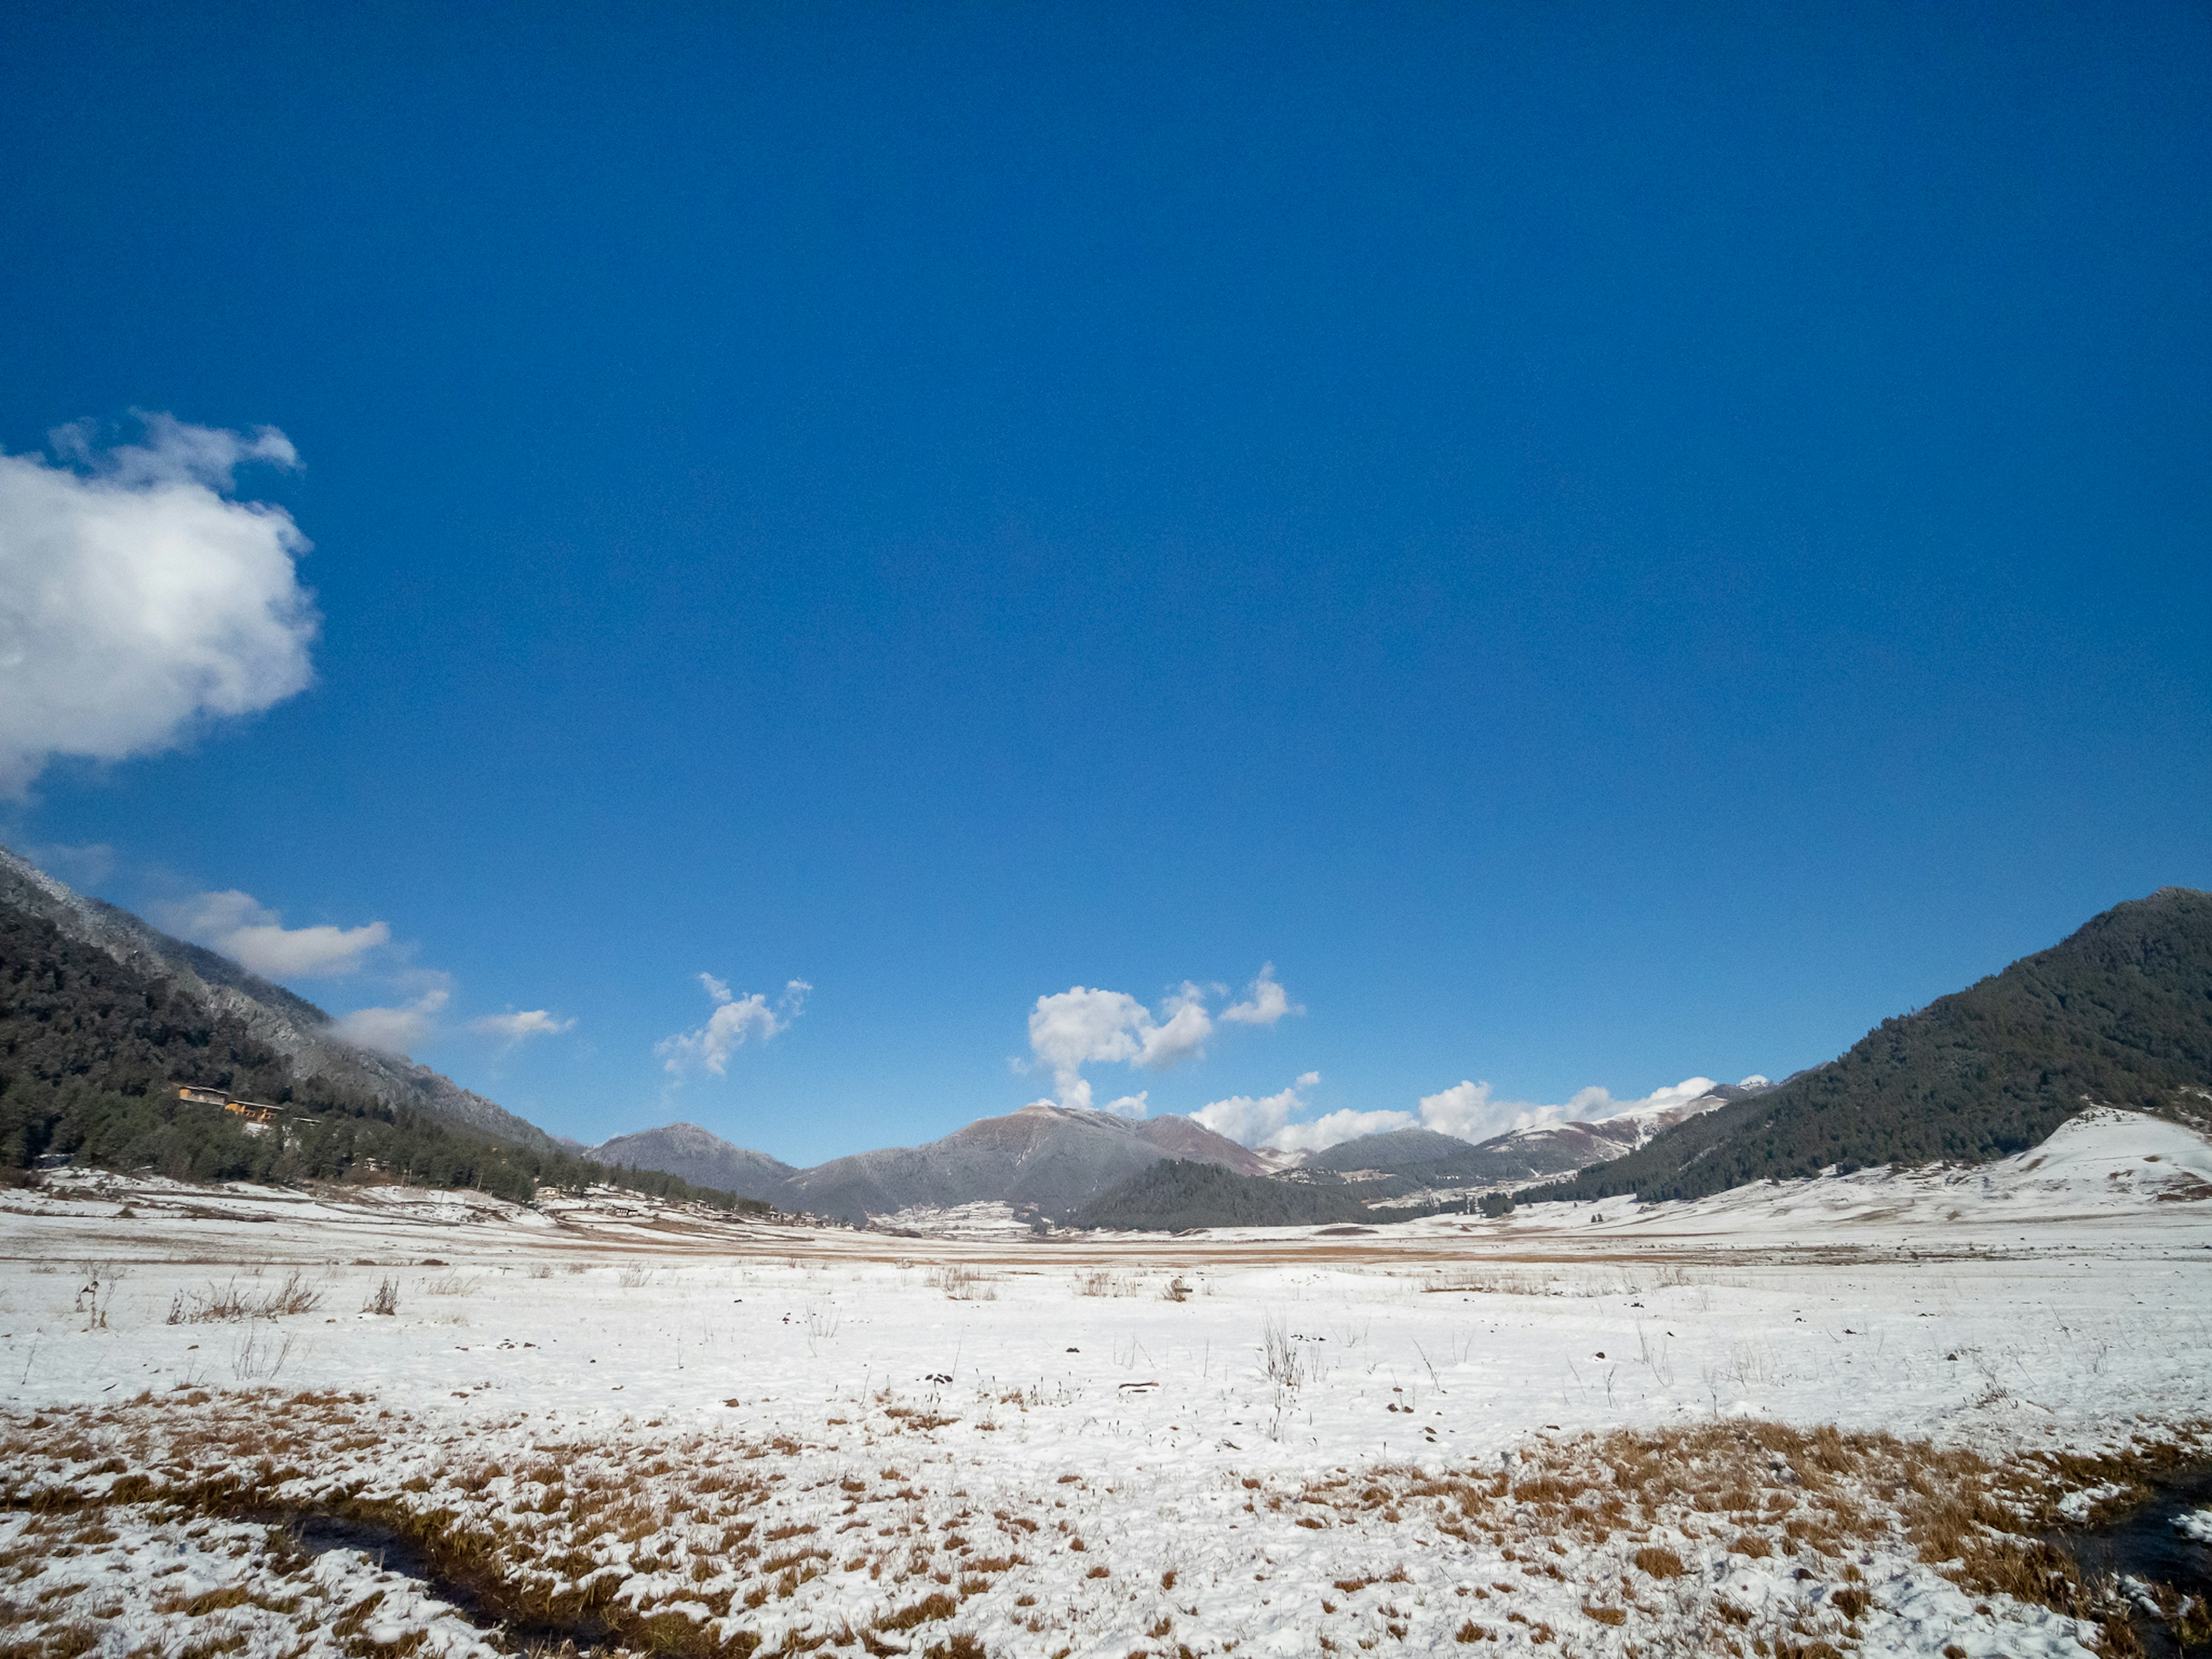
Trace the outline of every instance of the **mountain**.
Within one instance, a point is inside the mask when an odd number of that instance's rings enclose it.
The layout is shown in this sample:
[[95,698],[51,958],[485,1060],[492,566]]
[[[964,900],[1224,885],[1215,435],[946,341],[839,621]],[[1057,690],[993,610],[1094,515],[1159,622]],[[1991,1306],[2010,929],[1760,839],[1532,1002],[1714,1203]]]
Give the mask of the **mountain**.
[[250,973],[226,957],[161,933],[128,911],[76,892],[4,848],[0,848],[0,905],[48,921],[72,940],[91,946],[149,981],[163,981],[207,1011],[235,1019],[250,1036],[285,1057],[297,1077],[322,1079],[367,1095],[386,1107],[416,1110],[480,1134],[548,1153],[559,1150],[550,1137],[534,1125],[422,1065],[359,1047],[337,1037],[328,1013],[289,990]]
[[[145,972],[21,907],[0,902],[0,1182],[53,1158],[95,1167],[193,1181],[404,1182],[415,1187],[471,1188],[525,1202],[544,1184],[568,1188],[605,1180],[669,1196],[732,1204],[726,1195],[699,1192],[668,1175],[613,1171],[567,1155],[496,1139],[410,1106],[392,1106],[345,1081],[302,1074],[242,1020],[172,974]],[[246,1119],[216,1103],[180,1098],[177,1085],[197,1085],[275,1108],[274,1115]]]
[[1754,1095],[1766,1084],[1761,1078],[1735,1085],[1690,1079],[1694,1094],[1649,1107],[1633,1108],[1602,1120],[1553,1124],[1512,1131],[1475,1144],[1424,1128],[1392,1131],[1344,1142],[1307,1157],[1292,1171],[1293,1179],[1317,1184],[1352,1184],[1367,1201],[1407,1196],[1415,1193],[1508,1184],[1567,1173],[1621,1157],[1674,1125]]
[[1366,1206],[1349,1190],[1246,1174],[1216,1164],[1171,1159],[1152,1164],[1083,1206],[1073,1217],[1074,1225],[1103,1230],[1174,1231],[1195,1227],[1306,1225],[1369,1220]]
[[1096,1111],[1036,1103],[1005,1116],[981,1120],[922,1147],[884,1149],[836,1159],[791,1176],[781,1203],[792,1209],[857,1221],[917,1206],[951,1206],[983,1200],[1034,1205],[1048,1217],[1061,1219],[1134,1174],[1170,1158],[1217,1165],[1243,1175],[1261,1175],[1267,1167],[1258,1156],[1185,1117],[1133,1120]]
[[1304,1155],[1294,1167],[1301,1171],[1347,1174],[1416,1170],[1462,1160],[1473,1152],[1475,1144],[1457,1137],[1422,1128],[1407,1128],[1365,1135]]
[[697,1125],[679,1122],[609,1139],[595,1147],[583,1149],[583,1155],[605,1165],[648,1170],[676,1176],[690,1184],[781,1205],[796,1169],[765,1154],[734,1146]]
[[1546,1125],[1512,1131],[1478,1145],[1486,1168],[1498,1172],[1492,1179],[1518,1179],[1522,1169],[1530,1178],[1569,1172],[1617,1158],[1644,1146],[1669,1128],[1756,1095],[1772,1086],[1762,1077],[1735,1085],[1709,1083],[1692,1097],[1649,1107],[1633,1108],[1603,1119]]
[[2108,1104],[2162,1115],[2201,1127],[2212,1123],[2212,893],[2169,887],[2098,915],[2064,941],[1909,1015],[1887,1019],[1838,1060],[1660,1133],[1637,1152],[1585,1171],[1567,1185],[1528,1194],[1584,1201],[1633,1192],[1648,1200],[1698,1197],[1749,1182],[1879,1165],[1992,1161],[2033,1147],[2089,1104]]

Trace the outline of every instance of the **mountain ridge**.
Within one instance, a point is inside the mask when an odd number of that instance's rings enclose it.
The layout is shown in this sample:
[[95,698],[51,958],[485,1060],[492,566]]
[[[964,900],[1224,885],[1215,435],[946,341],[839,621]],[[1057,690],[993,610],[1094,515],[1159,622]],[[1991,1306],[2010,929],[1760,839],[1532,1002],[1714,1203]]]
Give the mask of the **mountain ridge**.
[[2212,893],[2171,886],[2100,913],[2062,941],[1909,1014],[1885,1019],[1840,1057],[1753,1097],[1667,1130],[1630,1154],[1583,1171],[1566,1185],[1528,1194],[1588,1201],[1634,1192],[1647,1201],[1696,1197],[1763,1179],[1790,1179],[1885,1164],[1987,1162],[2032,1148],[2090,1104],[2122,1106],[2200,1127],[2212,1121]]
[[767,1154],[733,1145],[698,1125],[680,1121],[609,1139],[597,1146],[582,1148],[582,1154],[603,1164],[650,1170],[678,1176],[690,1183],[771,1203],[779,1203],[797,1169]]
[[76,892],[10,850],[0,846],[0,901],[51,922],[65,935],[150,978],[171,979],[210,1010],[236,1018],[257,1038],[285,1056],[300,1073],[360,1089],[389,1107],[411,1109],[512,1144],[549,1153],[558,1149],[552,1137],[535,1125],[425,1066],[348,1042],[336,1034],[331,1017],[312,1002],[207,948],[170,936],[121,908]]

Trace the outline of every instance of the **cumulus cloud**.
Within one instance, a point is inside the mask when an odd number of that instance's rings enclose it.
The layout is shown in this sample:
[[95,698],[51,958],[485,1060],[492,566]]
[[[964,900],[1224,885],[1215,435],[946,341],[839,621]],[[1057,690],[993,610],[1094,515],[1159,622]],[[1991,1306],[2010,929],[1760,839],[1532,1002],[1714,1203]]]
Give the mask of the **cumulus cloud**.
[[[1121,1097],[1094,1109],[1092,1085],[1081,1073],[1085,1065],[1122,1062],[1152,1071],[1165,1071],[1185,1060],[1200,1057],[1217,1025],[1206,1006],[1209,998],[1226,993],[1223,986],[1202,986],[1187,980],[1164,1000],[1156,1012],[1127,993],[1079,986],[1037,998],[1028,1022],[1033,1062],[1053,1072],[1057,1104],[1141,1117],[1146,1113],[1148,1091]],[[1269,963],[1252,983],[1247,1001],[1223,1009],[1220,1018],[1249,1024],[1271,1024],[1292,1009]]]
[[1291,1005],[1283,987],[1273,979],[1273,964],[1265,963],[1257,977],[1248,986],[1245,999],[1224,1008],[1219,1017],[1223,1022],[1271,1027],[1287,1014],[1304,1014],[1304,1008]]
[[678,1077],[696,1068],[724,1077],[730,1057],[750,1040],[767,1042],[785,1030],[803,1010],[805,999],[812,988],[807,981],[792,979],[773,1007],[763,993],[734,997],[727,982],[704,972],[697,976],[715,1007],[703,1025],[663,1040],[654,1047],[667,1072]]
[[365,1048],[406,1058],[437,1030],[437,1018],[451,999],[448,990],[435,987],[401,1006],[369,1006],[343,1015],[334,1023],[337,1036]]
[[1188,981],[1164,1002],[1160,1023],[1146,1022],[1139,1030],[1139,1047],[1133,1063],[1150,1070],[1164,1071],[1185,1059],[1202,1056],[1204,1042],[1212,1034],[1213,1023],[1205,1006],[1206,990]]
[[1303,1091],[1316,1086],[1320,1079],[1316,1071],[1302,1074],[1291,1086],[1270,1097],[1233,1096],[1208,1104],[1189,1115],[1203,1127],[1247,1146],[1261,1146],[1285,1126],[1293,1113],[1304,1109]]
[[557,1018],[545,1010],[514,1012],[481,1017],[471,1022],[469,1029],[475,1033],[501,1039],[503,1048],[511,1048],[533,1037],[563,1033],[576,1026],[575,1018]]
[[389,942],[388,924],[379,921],[349,928],[324,924],[290,929],[283,927],[281,915],[264,907],[242,890],[206,891],[183,901],[149,907],[156,920],[181,936],[230,957],[250,971],[272,980],[337,976],[355,972],[368,952]]
[[1308,1106],[1304,1093],[1319,1084],[1319,1073],[1310,1072],[1299,1077],[1291,1087],[1264,1098],[1237,1096],[1212,1103],[1190,1115],[1205,1127],[1246,1146],[1264,1146],[1285,1151],[1316,1151],[1364,1135],[1414,1126],[1415,1117],[1403,1111],[1340,1109],[1304,1121],[1291,1121]]
[[1414,1115],[1410,1113],[1360,1113],[1345,1109],[1295,1123],[1291,1120],[1305,1109],[1305,1092],[1321,1082],[1321,1073],[1311,1071],[1278,1095],[1231,1095],[1191,1114],[1215,1134],[1225,1134],[1240,1146],[1269,1146],[1282,1152],[1317,1152],[1323,1147],[1391,1128],[1412,1128]]
[[1340,1109],[1309,1121],[1288,1124],[1263,1143],[1277,1150],[1313,1152],[1376,1133],[1415,1127],[1415,1119],[1407,1112],[1389,1109],[1361,1110]]
[[236,468],[251,461],[295,469],[299,460],[291,442],[273,427],[242,433],[188,425],[166,415],[143,416],[143,444],[100,446],[88,426],[63,428],[52,435],[56,460],[0,453],[0,795],[20,796],[54,755],[114,761],[174,747],[203,721],[261,711],[306,689],[313,677],[308,652],[319,624],[310,593],[298,583],[295,563],[311,546],[281,507],[232,499]]

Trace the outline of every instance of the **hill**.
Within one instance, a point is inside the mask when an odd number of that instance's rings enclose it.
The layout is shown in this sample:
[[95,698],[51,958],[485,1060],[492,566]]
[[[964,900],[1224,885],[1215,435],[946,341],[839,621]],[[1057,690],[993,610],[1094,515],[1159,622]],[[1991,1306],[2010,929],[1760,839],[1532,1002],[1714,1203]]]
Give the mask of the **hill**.
[[426,1066],[345,1042],[333,1033],[331,1017],[313,1003],[250,972],[228,958],[161,932],[128,911],[76,892],[5,848],[0,847],[0,907],[45,920],[68,939],[96,950],[149,981],[165,981],[191,1003],[233,1019],[256,1041],[287,1059],[298,1077],[324,1079],[392,1109],[418,1110],[476,1133],[550,1153],[561,1150],[542,1129]]
[[950,1207],[984,1200],[1035,1206],[1048,1217],[1061,1219],[1137,1172],[1173,1157],[1258,1176],[1266,1166],[1255,1154],[1183,1117],[1133,1120],[1095,1111],[1039,1103],[1004,1116],[983,1119],[921,1147],[885,1149],[845,1157],[795,1173],[787,1182],[786,1207],[856,1221],[919,1206]]
[[1301,1173],[1346,1174],[1371,1170],[1406,1171],[1456,1163],[1474,1152],[1474,1143],[1429,1129],[1407,1128],[1364,1136],[1307,1154],[1296,1167]]
[[[555,1149],[492,1138],[417,1108],[392,1105],[349,1079],[305,1073],[227,1000],[206,995],[207,975],[156,977],[15,904],[0,902],[0,1171],[21,1171],[50,1154],[125,1172],[149,1170],[179,1180],[279,1182],[353,1179],[479,1190],[526,1201],[541,1183],[571,1188],[608,1178],[664,1195],[731,1200],[727,1194],[698,1192],[671,1176],[622,1176]],[[277,1121],[252,1124],[217,1106],[183,1102],[175,1091],[182,1083],[204,1086],[280,1108]]]
[[2033,1147],[2091,1103],[2154,1113],[2201,1127],[2212,1119],[2212,893],[2171,887],[2100,915],[2064,941],[1910,1015],[1887,1019],[1836,1060],[1662,1133],[1635,1152],[1586,1171],[1567,1185],[1529,1195],[1588,1200],[1634,1192],[1648,1200],[1698,1197],[1748,1182],[1887,1164],[1992,1161]]
[[699,1126],[680,1122],[612,1139],[586,1150],[585,1155],[601,1164],[666,1173],[696,1186],[731,1192],[738,1196],[780,1205],[784,1202],[790,1179],[799,1172],[794,1168],[765,1154],[734,1146]]
[[1215,1164],[1168,1159],[1142,1170],[1076,1212],[1073,1225],[1099,1230],[1172,1231],[1197,1227],[1304,1225],[1363,1222],[1371,1218],[1365,1206],[1350,1190],[1244,1174]]

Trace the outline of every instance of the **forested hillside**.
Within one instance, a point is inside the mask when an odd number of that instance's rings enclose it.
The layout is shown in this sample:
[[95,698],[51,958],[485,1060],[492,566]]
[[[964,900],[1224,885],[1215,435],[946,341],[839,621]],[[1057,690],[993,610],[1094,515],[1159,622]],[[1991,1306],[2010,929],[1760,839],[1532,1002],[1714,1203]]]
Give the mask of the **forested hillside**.
[[[50,920],[0,904],[0,1170],[22,1170],[49,1152],[106,1168],[197,1180],[380,1179],[434,1187],[471,1187],[515,1200],[527,1200],[540,1183],[563,1188],[605,1180],[656,1194],[730,1204],[729,1194],[702,1191],[667,1175],[612,1170],[580,1158],[477,1136],[328,1079],[296,1076],[289,1060],[254,1036],[244,1023],[63,933]],[[258,1133],[221,1108],[181,1103],[174,1092],[179,1084],[197,1084],[285,1109],[284,1120]]]
[[1117,1231],[1176,1231],[1193,1227],[1300,1225],[1370,1220],[1366,1206],[1346,1188],[1303,1185],[1270,1177],[1244,1175],[1218,1165],[1182,1160],[1166,1160],[1153,1164],[1092,1201],[1074,1217],[1075,1226]]
[[2200,1124],[2212,1121],[2212,893],[2171,887],[2100,915],[2062,943],[1910,1015],[1888,1019],[1835,1061],[1666,1132],[1634,1153],[1588,1170],[1571,1182],[1524,1194],[1585,1200],[1635,1192],[1648,1200],[1697,1197],[1753,1181],[1813,1176],[1826,1169],[1996,1159],[2034,1146],[2089,1103],[2119,1106]]

